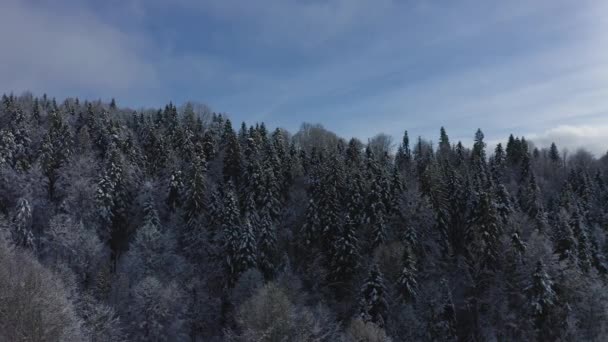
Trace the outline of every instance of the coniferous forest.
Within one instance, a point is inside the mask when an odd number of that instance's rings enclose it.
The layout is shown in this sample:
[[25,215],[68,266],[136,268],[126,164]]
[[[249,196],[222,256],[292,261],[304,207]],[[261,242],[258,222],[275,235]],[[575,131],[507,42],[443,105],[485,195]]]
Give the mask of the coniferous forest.
[[484,134],[471,121],[471,141],[450,141],[447,131],[437,126],[437,137],[409,137],[406,130],[394,145],[390,137],[380,134],[366,142],[344,139],[318,125],[303,124],[298,132],[269,128],[262,123],[238,123],[199,104],[168,105],[158,110],[131,110],[109,103],[71,98],[64,101],[24,94],[3,96],[0,105],[0,341],[556,341],[605,341],[608,337],[608,155],[594,156],[582,150],[566,153],[555,145],[542,149],[515,133],[494,147],[484,143]]

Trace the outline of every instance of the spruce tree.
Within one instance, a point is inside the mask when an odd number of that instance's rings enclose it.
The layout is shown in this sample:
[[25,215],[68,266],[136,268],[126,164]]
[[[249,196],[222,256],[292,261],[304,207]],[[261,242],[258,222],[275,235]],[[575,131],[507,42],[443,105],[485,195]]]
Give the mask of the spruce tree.
[[566,210],[562,208],[558,213],[554,228],[555,251],[558,255],[560,260],[571,260],[576,262],[577,258],[576,243]]
[[272,279],[276,271],[277,243],[275,228],[270,216],[267,211],[263,211],[259,216],[257,224],[257,231],[259,232],[258,245],[258,261],[259,267],[266,280]]
[[340,228],[335,238],[332,242],[329,259],[329,270],[330,274],[328,276],[330,284],[335,288],[344,288],[353,278],[358,268],[360,258],[358,240],[356,234],[356,225],[347,213],[344,219],[344,223]]
[[174,170],[171,174],[169,181],[168,193],[167,198],[167,204],[170,210],[170,211],[174,212],[181,204],[181,198],[184,187],[184,184],[182,172],[179,170]]
[[225,145],[224,163],[223,168],[224,182],[232,182],[235,186],[239,186],[242,169],[241,149],[236,134],[232,128],[230,120],[226,120],[224,129],[224,133],[222,141]]
[[196,154],[191,162],[191,168],[185,185],[184,216],[185,221],[191,230],[196,225],[198,217],[201,215],[204,207],[206,184],[205,176],[206,170],[206,164],[203,158],[197,154]]
[[72,151],[72,145],[71,136],[68,125],[64,122],[61,116],[58,112],[53,112],[50,117],[51,123],[48,132],[43,141],[41,151],[41,161],[45,175],[48,180],[48,190],[49,198],[53,201],[55,192],[55,184],[58,178],[57,170],[66,163]]
[[18,202],[16,209],[16,212],[13,218],[13,239],[16,245],[20,247],[32,250],[35,250],[36,245],[34,240],[34,236],[31,228],[32,214],[32,209],[29,201],[22,197]]
[[433,340],[448,341],[457,341],[456,326],[456,312],[452,297],[452,293],[449,287],[447,280],[441,279],[442,295],[439,305],[439,309],[434,318],[434,325],[431,332]]
[[439,158],[449,158],[451,151],[451,144],[450,144],[448,136],[444,128],[445,127],[441,127],[440,132],[438,155]]
[[400,294],[403,301],[410,303],[415,301],[417,296],[418,287],[417,278],[417,272],[416,263],[414,259],[413,253],[409,246],[410,245],[406,245],[403,252],[402,259],[402,268],[397,283]]
[[552,142],[550,147],[549,154],[549,158],[553,163],[558,164],[561,162],[561,158],[559,152],[555,143],[553,142]]
[[591,247],[586,225],[582,216],[578,210],[575,210],[572,214],[570,222],[574,236],[577,242],[577,254],[579,267],[586,272],[590,270],[592,259]]
[[238,239],[235,245],[234,255],[229,256],[230,261],[229,262],[231,275],[231,279],[234,283],[242,273],[252,268],[257,267],[257,252],[256,241],[252,226],[249,220],[245,219],[241,225],[237,227],[238,231]]
[[557,303],[558,298],[555,291],[553,282],[545,270],[544,264],[539,260],[536,265],[536,269],[533,275],[531,283],[526,289],[528,295],[531,317],[534,323],[535,330],[539,340],[544,340],[543,335],[548,332],[547,330],[547,324]]
[[373,264],[361,289],[360,298],[360,316],[365,321],[370,321],[383,328],[388,317],[388,305],[385,297],[387,295],[383,276],[379,269],[377,264]]

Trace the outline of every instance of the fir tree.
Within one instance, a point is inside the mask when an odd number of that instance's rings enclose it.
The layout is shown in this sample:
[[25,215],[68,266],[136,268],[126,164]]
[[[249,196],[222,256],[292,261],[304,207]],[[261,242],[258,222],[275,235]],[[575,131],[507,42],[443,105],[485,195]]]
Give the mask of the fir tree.
[[586,272],[590,270],[592,260],[591,249],[587,228],[584,223],[583,218],[578,210],[575,210],[572,214],[570,222],[574,236],[577,242],[577,255],[579,267]]
[[271,279],[274,275],[276,268],[277,246],[275,228],[267,211],[263,211],[258,220],[257,229],[259,233],[258,244],[258,261],[260,269],[267,280]]
[[387,319],[388,305],[385,297],[386,295],[386,290],[383,276],[379,269],[377,264],[373,264],[361,289],[360,300],[360,312],[361,318],[365,321],[370,321],[381,327],[385,325]]
[[18,202],[15,214],[13,218],[13,239],[16,245],[20,247],[32,250],[35,250],[36,244],[35,246],[34,236],[31,228],[32,212],[31,206],[28,200],[22,197]]
[[572,229],[570,223],[568,219],[566,210],[561,209],[558,214],[557,219],[555,223],[554,233],[555,245],[555,251],[559,256],[559,260],[571,260],[576,261],[577,257],[576,247],[576,243]]
[[448,341],[457,341],[456,326],[456,310],[452,298],[452,294],[446,279],[441,280],[442,294],[439,310],[434,317],[435,320],[433,328],[431,332],[433,336],[433,340]]
[[45,137],[41,149],[41,160],[44,172],[48,180],[48,188],[49,198],[54,199],[55,188],[55,184],[58,178],[57,171],[64,163],[66,163],[72,151],[72,146],[71,136],[68,125],[64,123],[60,114],[56,112],[51,114],[51,124],[48,133]]
[[183,177],[181,170],[174,170],[171,174],[169,181],[169,187],[167,199],[167,204],[170,210],[173,212],[181,205],[181,195],[184,188]]
[[224,131],[223,141],[226,145],[225,149],[223,173],[225,182],[231,181],[236,186],[240,185],[240,178],[242,170],[241,149],[236,134],[232,128],[230,120],[226,120]]
[[400,293],[402,300],[406,302],[413,302],[416,300],[418,288],[417,277],[417,272],[416,263],[414,259],[413,254],[409,246],[407,244],[403,251],[402,262],[402,268],[397,283]]
[[451,144],[450,144],[448,136],[444,128],[445,127],[441,127],[440,132],[438,155],[441,158],[447,158],[450,156],[451,150]]
[[338,233],[332,244],[329,265],[329,281],[332,286],[336,288],[342,288],[350,282],[356,273],[360,257],[359,253],[358,240],[356,234],[356,225],[349,215],[345,216],[344,223],[340,228]]
[[558,164],[561,162],[561,158],[558,150],[554,142],[552,142],[550,147],[549,154],[549,158],[553,163]]
[[206,165],[204,159],[197,155],[195,155],[191,164],[191,169],[186,183],[186,187],[185,191],[186,195],[184,202],[184,208],[185,220],[188,226],[191,228],[196,224],[197,218],[201,215],[204,206],[205,192],[206,188],[205,179]]
[[255,237],[252,226],[246,218],[245,222],[239,226],[235,227],[237,231],[237,239],[234,245],[234,254],[228,256],[228,264],[230,267],[230,274],[232,283],[234,283],[242,273],[257,266],[257,250]]
[[540,259],[537,263],[535,271],[532,277],[531,284],[525,289],[528,295],[530,311],[539,340],[544,340],[543,335],[546,330],[546,325],[550,317],[558,299],[554,289],[553,281],[551,279],[544,269],[544,265]]

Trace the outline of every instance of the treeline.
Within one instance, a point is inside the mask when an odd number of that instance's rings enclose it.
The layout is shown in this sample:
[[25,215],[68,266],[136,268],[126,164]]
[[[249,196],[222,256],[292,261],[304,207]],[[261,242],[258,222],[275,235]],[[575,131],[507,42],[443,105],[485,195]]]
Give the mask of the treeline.
[[345,140],[317,125],[304,124],[294,135],[279,128],[270,132],[263,123],[235,128],[229,118],[200,105],[167,106],[159,110],[132,111],[99,101],[57,100],[29,95],[4,95],[0,107],[0,341],[558,341],[601,341],[608,336],[608,265],[605,260],[608,250],[608,155],[598,159],[582,150],[565,157],[554,144],[548,149],[538,149],[523,137],[510,136],[506,145],[487,147],[481,129],[475,133],[472,148],[451,141],[442,127],[437,144],[419,138],[411,142],[406,131],[393,154],[391,138],[380,134],[365,144],[356,139]]

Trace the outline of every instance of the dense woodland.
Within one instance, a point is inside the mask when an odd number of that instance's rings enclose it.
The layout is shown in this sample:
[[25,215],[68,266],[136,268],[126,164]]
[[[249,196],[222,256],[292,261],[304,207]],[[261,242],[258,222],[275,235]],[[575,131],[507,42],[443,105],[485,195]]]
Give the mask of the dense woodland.
[[167,106],[159,110],[125,110],[112,103],[54,98],[5,95],[0,106],[0,341],[572,341],[599,341],[608,339],[608,240],[608,155],[596,158],[583,150],[568,154],[554,146],[541,150],[523,137],[510,136],[506,145],[486,146],[481,129],[471,136],[473,142],[451,142],[444,128],[438,131],[438,142],[405,136],[396,145],[384,134],[363,143],[356,139],[345,140],[317,125],[305,124],[293,135],[282,129],[270,130],[262,123],[239,125],[201,105]]

